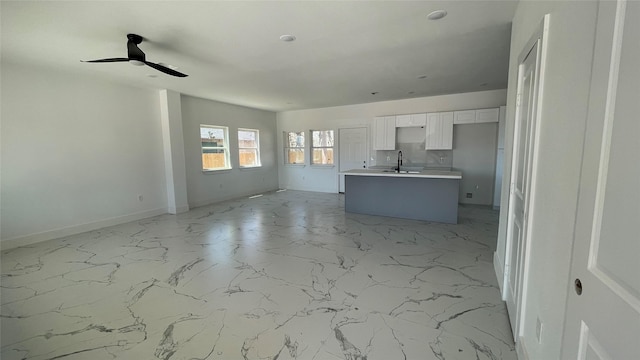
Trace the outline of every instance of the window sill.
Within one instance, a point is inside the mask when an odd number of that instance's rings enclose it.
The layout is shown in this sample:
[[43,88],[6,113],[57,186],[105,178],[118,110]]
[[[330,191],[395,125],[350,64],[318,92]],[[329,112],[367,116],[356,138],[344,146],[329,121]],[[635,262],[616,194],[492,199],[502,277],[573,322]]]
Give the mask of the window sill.
[[224,169],[206,170],[202,170],[203,175],[204,174],[208,174],[223,173],[229,172],[233,169],[231,168],[222,168]]
[[311,166],[312,168],[321,169],[326,169],[335,168],[335,165],[328,165],[316,164],[312,164]]
[[283,165],[286,167],[306,167],[306,164],[292,164],[288,163]]
[[257,165],[259,166],[251,166],[239,167],[238,169],[242,171],[245,171],[258,170],[262,168],[262,165]]

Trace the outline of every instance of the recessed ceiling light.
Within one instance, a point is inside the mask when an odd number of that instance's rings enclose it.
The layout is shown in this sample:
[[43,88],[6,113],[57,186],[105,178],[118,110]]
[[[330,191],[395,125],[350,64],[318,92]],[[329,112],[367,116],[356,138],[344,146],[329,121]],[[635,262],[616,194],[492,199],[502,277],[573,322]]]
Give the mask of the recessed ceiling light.
[[417,78],[419,79],[426,79],[427,77],[427,75],[422,75]]
[[444,10],[437,10],[432,12],[426,17],[430,20],[438,20],[444,18],[447,14],[448,13]]
[[291,42],[296,40],[296,37],[292,35],[283,35],[279,37],[280,39],[281,40],[287,42]]

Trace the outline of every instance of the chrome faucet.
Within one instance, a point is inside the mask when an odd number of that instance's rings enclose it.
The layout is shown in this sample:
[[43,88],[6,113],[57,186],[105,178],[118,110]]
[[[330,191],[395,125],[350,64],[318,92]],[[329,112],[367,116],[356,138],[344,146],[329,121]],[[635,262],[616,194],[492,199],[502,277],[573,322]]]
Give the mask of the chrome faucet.
[[402,164],[403,160],[402,162],[402,158],[403,156],[402,151],[399,151],[398,154],[398,161],[397,159],[398,165],[397,170],[398,174],[400,172],[400,168]]

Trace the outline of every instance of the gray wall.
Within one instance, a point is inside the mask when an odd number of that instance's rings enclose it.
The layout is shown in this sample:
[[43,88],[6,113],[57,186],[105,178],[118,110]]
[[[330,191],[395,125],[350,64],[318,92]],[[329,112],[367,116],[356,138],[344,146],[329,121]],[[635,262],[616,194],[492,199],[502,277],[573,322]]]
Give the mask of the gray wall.
[[[167,212],[167,195],[159,94],[158,90],[138,88],[96,77],[4,62],[2,66],[1,129],[1,195],[2,209],[0,221],[2,247],[7,248],[55,238],[161,214]],[[276,154],[276,113],[251,109],[183,95],[181,99],[188,201],[191,208],[227,199],[276,189],[278,185]],[[199,124],[224,125],[230,129],[232,170],[206,174],[201,171]],[[262,168],[238,169],[237,127],[260,129]]]
[[164,213],[167,209],[166,187],[158,91],[133,87],[101,78],[3,61],[1,69],[2,82],[1,113],[1,223],[3,246],[18,245],[55,238]]
[[[182,95],[181,100],[185,153],[186,161],[187,193],[189,205],[192,208],[209,204],[220,201],[277,189],[278,185],[278,173],[276,161],[276,113],[223,103],[205,99]],[[207,125],[229,126],[231,170],[208,172],[202,172],[200,133],[200,124]],[[238,128],[258,129],[260,136],[260,150],[262,167],[258,168],[240,169],[238,163],[238,150],[237,132]]]
[[[498,123],[483,123],[481,124],[472,124],[454,125],[453,169],[462,171],[463,175],[460,186],[459,202],[465,204],[492,205],[495,180],[497,137]],[[473,198],[467,198],[466,193],[471,193]]]

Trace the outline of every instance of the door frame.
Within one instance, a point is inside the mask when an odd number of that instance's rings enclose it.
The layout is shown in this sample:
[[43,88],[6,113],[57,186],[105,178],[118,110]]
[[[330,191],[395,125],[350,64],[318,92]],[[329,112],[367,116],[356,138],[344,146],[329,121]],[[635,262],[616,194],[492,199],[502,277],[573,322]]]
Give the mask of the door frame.
[[[538,27],[522,49],[518,57],[518,75],[515,107],[515,119],[513,128],[512,139],[516,138],[516,125],[520,118],[521,65],[535,45],[538,44],[537,59],[537,69],[534,82],[534,97],[532,102],[531,131],[529,135],[529,155],[528,159],[530,170],[525,196],[523,227],[524,225],[522,249],[521,266],[522,271],[517,279],[518,289],[515,289],[517,295],[516,304],[516,314],[508,314],[515,317],[516,328],[512,329],[519,357],[526,358],[526,354],[519,341],[523,330],[523,311],[526,307],[526,300],[528,292],[528,283],[530,267],[531,233],[533,218],[532,210],[535,204],[537,183],[540,124],[542,119],[541,112],[543,105],[544,84],[547,54],[548,50],[548,36],[550,15],[546,14]],[[503,300],[507,297],[509,289],[509,277],[512,271],[517,271],[510,262],[510,255],[513,239],[512,235],[513,219],[512,210],[514,199],[514,180],[513,171],[517,158],[513,155],[517,145],[512,142],[510,151],[509,188],[508,211],[507,219],[505,253],[503,279]]]
[[370,157],[371,148],[370,150],[370,131],[371,133],[370,127],[366,125],[360,126],[339,127],[337,130],[337,147],[338,155],[336,158],[334,155],[334,159],[337,159],[337,179],[337,193],[340,194],[340,165],[340,153],[341,149],[340,145],[341,139],[341,130],[361,129],[365,129],[365,148],[367,163],[368,168],[371,162]]

